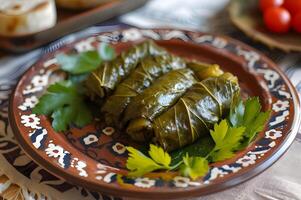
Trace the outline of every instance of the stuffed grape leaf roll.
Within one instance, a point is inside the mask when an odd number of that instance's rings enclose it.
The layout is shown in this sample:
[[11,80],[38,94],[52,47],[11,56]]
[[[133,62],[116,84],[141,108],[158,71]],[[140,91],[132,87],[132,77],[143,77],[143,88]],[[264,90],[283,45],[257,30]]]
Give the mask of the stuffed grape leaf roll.
[[187,67],[194,71],[194,72],[196,76],[199,80],[203,80],[209,77],[217,77],[225,73],[220,69],[220,66],[216,64],[212,64],[204,63],[198,61],[192,60],[194,61],[187,61]]
[[151,123],[152,120],[167,110],[185,93],[185,91],[198,81],[195,78],[192,70],[186,68],[184,69],[174,70],[164,75],[155,81],[150,87],[146,89],[139,95],[134,97],[129,104],[125,110],[123,121],[122,125],[127,125],[127,132],[134,140],[139,141],[147,141],[152,136],[148,134],[148,129],[152,130]]
[[86,86],[88,89],[88,94],[93,100],[97,96],[102,98],[107,96],[108,93],[112,92],[115,88],[124,78],[128,76],[133,69],[135,69],[139,61],[145,57],[149,55],[155,55],[166,54],[167,52],[163,49],[155,44],[155,43],[151,41],[147,41],[133,47],[127,51],[123,52],[115,59],[109,62],[106,62],[101,66],[92,72],[88,77],[86,81]]
[[152,126],[154,134],[154,141],[160,144],[168,152],[192,143],[201,137],[206,135],[215,123],[219,122],[223,118],[229,113],[232,102],[235,102],[240,95],[240,89],[237,82],[229,80],[229,74],[224,76],[209,78],[193,85],[177,103],[166,112],[154,119]]
[[120,117],[132,98],[140,94],[154,82],[157,78],[166,73],[172,70],[180,69],[186,67],[185,61],[179,57],[168,54],[156,56],[151,56],[147,57],[140,61],[137,68],[123,81],[117,86],[113,94],[107,98],[101,110],[105,116],[105,120],[107,125],[111,125],[118,126],[118,122]]

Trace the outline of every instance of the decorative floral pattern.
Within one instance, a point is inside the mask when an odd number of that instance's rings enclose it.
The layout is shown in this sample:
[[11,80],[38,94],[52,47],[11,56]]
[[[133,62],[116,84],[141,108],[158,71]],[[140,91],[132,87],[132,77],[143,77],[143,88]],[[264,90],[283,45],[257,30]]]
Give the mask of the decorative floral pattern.
[[[272,105],[273,113],[268,125],[269,129],[259,139],[254,147],[249,152],[232,163],[225,165],[211,168],[208,174],[201,180],[194,182],[186,177],[176,176],[170,181],[163,181],[159,184],[159,179],[141,178],[131,179],[125,176],[120,177],[126,179],[127,183],[145,189],[152,187],[175,187],[180,188],[197,187],[203,184],[210,184],[212,180],[227,176],[228,174],[235,173],[248,166],[253,165],[267,153],[276,146],[279,139],[285,135],[285,123],[291,116],[289,109],[293,102],[292,96],[291,92],[278,72],[269,66],[259,54],[242,46],[237,45],[226,39],[216,36],[199,34],[176,30],[150,30],[128,29],[123,31],[115,31],[111,33],[105,33],[77,42],[71,50],[80,52],[92,50],[101,42],[106,42],[110,43],[134,41],[146,38],[150,38],[158,40],[164,40],[175,39],[197,43],[200,45],[207,45],[229,53],[244,60],[249,71],[255,72],[261,74],[264,81],[272,96]],[[35,75],[22,92],[26,96],[18,107],[21,112],[20,121],[24,126],[33,129],[28,132],[29,137],[34,147],[42,151],[50,158],[56,159],[59,165],[67,170],[69,167],[74,168],[78,171],[78,175],[82,177],[94,176],[95,179],[101,182],[109,184],[114,184],[119,174],[115,171],[121,166],[119,162],[107,164],[107,160],[101,160],[102,164],[98,163],[96,172],[89,174],[87,162],[83,159],[76,158],[62,147],[49,140],[47,131],[44,127],[40,127],[40,118],[33,114],[28,114],[28,110],[34,107],[37,102],[36,93],[44,90],[47,85],[51,66],[56,65],[56,58],[50,58],[42,64],[43,69],[39,71],[40,74]],[[96,143],[101,143],[97,148],[108,148],[116,157],[126,155],[126,149],[122,142],[110,141],[106,141],[107,146],[102,144],[103,140],[118,137],[118,134],[113,127],[107,127],[94,134],[88,134],[78,139],[83,145],[96,148]],[[102,138],[102,133],[106,136]],[[111,166],[115,170],[112,172]]]
[[115,132],[115,129],[111,127],[107,127],[102,130],[102,131],[105,135],[110,136]]
[[94,37],[90,37],[86,39],[77,43],[74,48],[78,51],[76,52],[82,52],[95,50],[95,48],[93,44],[96,40],[96,38]]
[[270,130],[265,133],[267,139],[268,138],[273,139],[274,140],[278,138],[282,137],[282,132],[280,131],[274,130],[276,129],[272,129]]
[[29,127],[33,129],[37,129],[42,128],[38,125],[40,125],[40,118],[37,117],[36,114],[32,114],[28,115],[22,115],[21,118],[21,122],[25,127]]
[[117,142],[116,144],[112,146],[112,148],[114,151],[115,152],[118,154],[124,154],[126,150],[126,147],[122,144]]
[[136,41],[142,39],[143,37],[142,33],[137,29],[131,28],[133,29],[128,29],[123,31],[123,40],[124,42],[129,41]]
[[47,148],[45,150],[47,156],[50,157],[58,158],[57,160],[60,167],[65,168],[69,168],[70,165],[71,155],[69,152],[64,150],[61,146],[53,144],[53,143],[51,140]]
[[287,101],[283,101],[279,100],[275,103],[274,102],[272,109],[276,112],[283,111],[287,109],[288,107],[289,109],[289,101],[285,100]]
[[148,178],[137,178],[136,180],[135,178],[135,182],[134,185],[138,187],[145,188],[149,188],[153,186],[154,186],[156,181]]
[[18,107],[20,110],[25,111],[28,109],[30,109],[34,107],[38,102],[38,98],[36,96],[32,96],[28,98],[25,98],[25,100],[23,104]]
[[61,146],[55,145],[52,143],[51,142],[45,150],[46,154],[50,157],[52,157],[57,158],[62,156],[62,157],[66,155],[64,154],[66,154],[64,150]]
[[177,176],[173,178],[173,184],[175,187],[184,188],[191,186],[199,186],[202,184],[199,182],[194,182],[189,179],[190,178],[179,176]]
[[84,177],[88,177],[88,174],[84,168],[88,167],[87,166],[87,164],[86,163],[82,161],[78,161],[76,165],[75,164],[75,168],[79,171],[79,175]]
[[251,155],[246,155],[243,157],[237,160],[237,161],[235,162],[240,164],[244,167],[249,167],[247,166],[255,164],[256,156],[257,155],[253,155],[253,154]]
[[85,145],[90,145],[94,143],[97,143],[99,139],[98,138],[96,135],[92,134],[89,135],[83,138],[83,141]]
[[[27,95],[42,91],[45,86],[47,86],[49,77],[51,73],[51,71],[48,71],[44,74],[40,75],[36,75],[32,77],[31,84],[26,86],[24,90],[22,91],[23,95]],[[42,71],[43,73],[43,70]]]
[[176,176],[175,178],[174,176],[173,182],[176,187],[180,187],[185,188],[189,186],[190,179],[186,177]]
[[47,86],[48,82],[48,77],[50,77],[46,74],[47,75],[43,75],[39,76],[39,75],[33,77],[32,82],[33,86],[36,87],[43,87]]

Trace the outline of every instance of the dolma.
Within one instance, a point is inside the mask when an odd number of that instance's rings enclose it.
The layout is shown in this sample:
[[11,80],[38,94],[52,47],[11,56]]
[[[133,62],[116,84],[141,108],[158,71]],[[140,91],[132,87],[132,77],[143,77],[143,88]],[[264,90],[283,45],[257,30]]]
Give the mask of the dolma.
[[155,81],[150,87],[146,89],[139,95],[133,98],[125,110],[124,117],[122,123],[124,125],[128,125],[126,130],[133,140],[138,141],[146,141],[150,139],[152,135],[148,135],[148,130],[152,130],[151,124],[153,119],[158,116],[164,112],[176,102],[186,91],[190,87],[198,81],[194,77],[193,71],[187,68],[184,69],[174,70],[164,75]]
[[201,63],[203,62],[196,61],[192,60],[194,61],[187,61],[187,67],[194,71],[194,72],[196,76],[199,80],[203,80],[209,77],[217,77],[225,73],[221,70],[219,65],[215,64]]
[[172,70],[180,69],[186,67],[185,61],[178,57],[168,54],[157,56],[150,56],[140,61],[137,68],[123,81],[117,86],[114,92],[111,96],[107,98],[101,110],[105,117],[106,124],[113,126],[118,126],[118,122],[120,117],[132,98],[140,94],[154,82],[157,78],[166,73]]
[[133,69],[135,69],[139,61],[143,58],[149,55],[157,55],[166,54],[167,52],[163,49],[155,44],[155,43],[151,41],[147,41],[133,47],[129,50],[122,53],[115,59],[109,62],[106,62],[101,66],[92,72],[87,79],[85,83],[88,90],[88,95],[94,100],[96,96],[102,98],[107,96],[107,94],[111,93],[115,88],[124,78],[128,76]]
[[228,115],[232,102],[235,102],[240,95],[240,89],[238,83],[232,80],[232,76],[228,74],[219,77],[209,78],[201,82],[194,84],[176,104],[167,111],[155,119],[152,124],[154,135],[154,141],[159,144],[167,151],[171,151],[192,143],[201,137],[207,135],[212,126]]

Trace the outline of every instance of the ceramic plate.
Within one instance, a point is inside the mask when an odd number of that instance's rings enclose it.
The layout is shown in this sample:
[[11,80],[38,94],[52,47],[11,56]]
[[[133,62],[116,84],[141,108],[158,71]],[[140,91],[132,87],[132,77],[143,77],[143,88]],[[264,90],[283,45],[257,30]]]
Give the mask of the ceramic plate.
[[[10,120],[16,137],[27,154],[34,160],[52,173],[65,179],[70,182],[92,190],[121,197],[154,198],[165,199],[198,196],[218,191],[240,183],[256,175],[274,163],[288,148],[295,138],[299,122],[299,102],[296,91],[285,75],[268,59],[258,52],[244,44],[227,37],[201,33],[176,30],[162,29],[150,30],[127,29],[95,35],[66,45],[45,55],[21,77],[12,96],[10,104]],[[64,134],[55,132],[51,127],[51,122],[47,117],[34,115],[31,110],[37,102],[38,97],[42,95],[45,90],[53,79],[53,71],[57,68],[54,56],[59,53],[75,51],[80,52],[93,49],[101,42],[110,42],[118,53],[143,39],[153,39],[159,45],[180,56],[187,58],[192,58],[211,63],[217,63],[224,69],[231,72],[239,77],[241,87],[244,93],[251,96],[259,96],[264,110],[272,109],[272,114],[266,127],[258,136],[255,142],[245,150],[236,154],[234,158],[211,165],[211,169],[205,177],[193,181],[174,172],[162,173],[152,173],[146,176],[134,179],[126,176],[125,162],[127,157],[125,146],[131,144],[124,132],[118,132],[112,127],[106,127],[101,120],[81,129],[75,128]]]
[[263,17],[258,7],[258,0],[247,1],[243,0],[231,0],[229,8],[229,12],[231,21],[241,30],[247,35],[255,40],[259,41],[272,48],[276,48],[281,49],[285,51],[301,51],[301,34],[292,31],[286,34],[276,34],[271,32],[266,29],[263,23]]

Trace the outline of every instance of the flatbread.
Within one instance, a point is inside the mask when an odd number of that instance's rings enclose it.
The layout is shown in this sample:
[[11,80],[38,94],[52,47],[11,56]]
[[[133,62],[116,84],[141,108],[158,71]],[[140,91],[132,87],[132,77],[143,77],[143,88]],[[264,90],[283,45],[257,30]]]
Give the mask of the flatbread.
[[55,4],[54,0],[0,0],[0,35],[5,36],[19,36],[26,35],[38,32],[53,27],[56,23],[57,18]]

